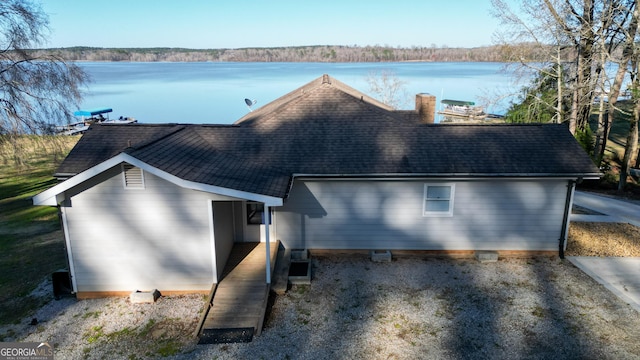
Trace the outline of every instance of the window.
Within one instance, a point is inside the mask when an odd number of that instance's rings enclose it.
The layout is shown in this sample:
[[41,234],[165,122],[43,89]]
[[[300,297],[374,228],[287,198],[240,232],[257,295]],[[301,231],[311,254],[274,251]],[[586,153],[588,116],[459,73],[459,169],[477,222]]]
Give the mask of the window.
[[455,184],[425,184],[424,191],[423,216],[453,216],[453,211],[454,196]]
[[248,202],[246,205],[247,220],[247,224],[264,224],[264,203],[258,203]]
[[122,165],[123,181],[125,189],[145,189],[144,182],[144,177],[143,170],[130,164],[124,163]]

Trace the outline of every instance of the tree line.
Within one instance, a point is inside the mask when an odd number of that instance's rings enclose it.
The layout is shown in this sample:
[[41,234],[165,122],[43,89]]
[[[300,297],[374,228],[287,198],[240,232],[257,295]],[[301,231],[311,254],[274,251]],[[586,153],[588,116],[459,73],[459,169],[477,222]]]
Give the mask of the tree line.
[[[470,48],[450,48],[445,46],[415,47],[405,48],[385,46],[341,46],[320,45],[316,46],[307,46],[225,49],[149,48],[111,48],[77,47],[32,50],[36,53],[53,53],[69,61],[121,61],[144,62],[201,62],[205,61],[222,62],[395,62],[418,61],[445,62],[502,62],[509,61],[512,47],[498,46],[489,46]],[[529,61],[541,60],[536,55],[537,48],[530,48],[534,51],[522,50],[518,53],[526,53]]]

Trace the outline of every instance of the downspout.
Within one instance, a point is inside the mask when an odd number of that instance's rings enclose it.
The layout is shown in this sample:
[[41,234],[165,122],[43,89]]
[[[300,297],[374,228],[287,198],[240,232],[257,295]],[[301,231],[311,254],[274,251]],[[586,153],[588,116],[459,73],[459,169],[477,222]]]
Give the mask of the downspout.
[[565,251],[569,228],[569,218],[571,211],[572,206],[574,189],[577,182],[573,180],[569,180],[567,186],[567,191],[561,231],[559,242],[559,257],[564,260],[565,256]]
[[72,250],[69,230],[66,213],[64,209],[66,205],[65,202],[70,200],[65,200],[58,205],[59,213],[62,220],[63,231],[65,240],[65,246],[67,254],[67,261],[69,268],[70,275],[72,288],[73,293],[76,294],[78,290],[77,285],[75,273],[75,267]]

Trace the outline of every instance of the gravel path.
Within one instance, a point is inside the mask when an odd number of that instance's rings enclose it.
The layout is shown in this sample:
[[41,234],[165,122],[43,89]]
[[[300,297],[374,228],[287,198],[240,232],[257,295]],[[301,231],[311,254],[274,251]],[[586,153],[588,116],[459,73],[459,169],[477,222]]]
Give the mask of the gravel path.
[[408,358],[437,359],[483,358],[502,359],[536,358],[625,359],[640,358],[640,314],[569,263],[556,258],[507,259],[494,263],[481,264],[473,260],[456,260],[410,257],[394,259],[392,263],[373,263],[365,257],[314,257],[314,279],[311,286],[295,286],[284,296],[277,297],[262,334],[248,344],[196,345],[192,334],[204,302],[203,296],[162,297],[156,304],[133,305],[125,299],[73,300],[52,301],[37,313],[38,325],[28,325],[29,319],[21,324],[0,329],[5,341],[49,341],[56,350],[56,359],[151,358],[167,355],[179,359],[346,359],[361,358],[402,359]]

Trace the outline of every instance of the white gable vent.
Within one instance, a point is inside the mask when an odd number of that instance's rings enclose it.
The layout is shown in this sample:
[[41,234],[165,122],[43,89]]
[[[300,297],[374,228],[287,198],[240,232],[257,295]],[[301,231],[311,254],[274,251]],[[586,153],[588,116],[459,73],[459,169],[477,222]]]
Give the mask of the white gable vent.
[[122,169],[124,185],[125,189],[144,189],[144,179],[143,170],[130,164],[124,163],[122,165]]

